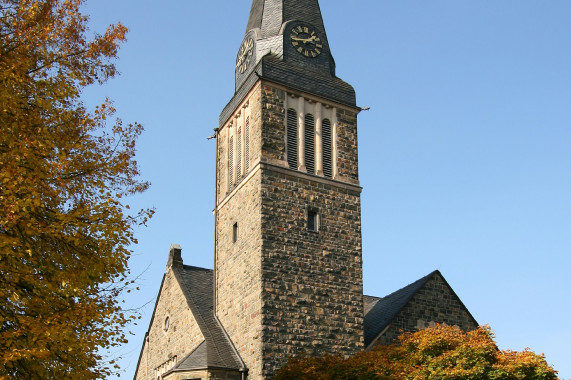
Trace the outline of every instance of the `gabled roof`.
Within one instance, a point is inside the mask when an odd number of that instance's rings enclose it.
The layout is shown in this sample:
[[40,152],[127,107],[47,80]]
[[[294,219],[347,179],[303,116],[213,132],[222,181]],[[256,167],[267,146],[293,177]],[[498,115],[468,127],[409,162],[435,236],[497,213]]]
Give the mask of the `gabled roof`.
[[172,371],[199,369],[228,369],[241,371],[245,370],[245,366],[226,333],[213,311],[213,270],[183,265],[173,265],[173,272],[180,285],[189,307],[205,339],[203,343],[177,365]]
[[364,296],[365,311],[364,322],[365,348],[372,344],[377,338],[389,325],[394,319],[398,313],[402,311],[409,302],[429,281],[437,276],[449,290],[451,294],[462,307],[475,326],[479,325],[475,319],[440,272],[437,270],[431,273],[383,298],[371,296]]
[[[239,371],[247,371],[246,367],[218,319],[214,314],[213,307],[213,270],[184,265],[180,256],[180,247],[176,248],[171,247],[167,267],[171,267],[175,277],[180,286],[187,303],[205,340],[174,367],[170,372],[211,369],[219,369]],[[152,327],[161,293],[164,285],[165,277],[163,278],[150,323]],[[134,376],[136,378],[145,345],[143,344]]]
[[385,329],[394,318],[404,307],[409,301],[426,283],[426,282],[440,271],[434,271],[428,275],[383,298],[367,296],[364,297],[365,307],[364,330],[365,346],[367,346]]

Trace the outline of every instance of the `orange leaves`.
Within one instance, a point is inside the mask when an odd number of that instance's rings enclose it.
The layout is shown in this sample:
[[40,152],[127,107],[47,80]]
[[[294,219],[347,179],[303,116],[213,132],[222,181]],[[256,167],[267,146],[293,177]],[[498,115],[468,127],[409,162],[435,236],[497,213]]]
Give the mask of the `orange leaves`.
[[488,325],[467,333],[454,326],[438,325],[413,333],[403,333],[399,338],[400,343],[386,346],[378,345],[372,351],[362,352],[346,360],[336,357],[291,359],[275,376],[275,380],[296,379],[321,379],[325,380],[352,379],[434,380],[439,379],[475,380],[486,379],[509,380],[521,379],[530,380],[557,380],[557,372],[547,364],[543,355],[537,355],[527,349],[521,352],[498,350],[493,339],[493,334]]
[[82,87],[95,81],[102,82],[115,75],[114,59],[120,44],[125,38],[126,28],[119,24],[109,27],[103,36],[86,37],[86,16],[79,12],[82,0],[0,0],[0,175],[0,361],[6,365],[0,368],[0,378],[67,378],[72,371],[77,378],[103,378],[110,370],[100,360],[99,350],[124,342],[123,329],[131,319],[119,306],[116,297],[130,286],[125,282],[130,246],[135,243],[133,227],[152,216],[152,209],[133,212],[123,205],[124,197],[144,191],[149,184],[138,179],[139,173],[134,157],[136,140],[143,128],[138,124],[125,126],[119,121],[113,122],[114,109],[108,100],[92,114],[84,108],[79,97]]

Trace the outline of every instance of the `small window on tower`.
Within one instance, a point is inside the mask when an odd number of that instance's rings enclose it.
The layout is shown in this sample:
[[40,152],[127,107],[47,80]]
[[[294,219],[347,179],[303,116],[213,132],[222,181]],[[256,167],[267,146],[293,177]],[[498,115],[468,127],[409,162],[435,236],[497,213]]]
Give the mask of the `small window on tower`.
[[238,224],[236,221],[233,226],[233,243],[236,243],[238,239]]
[[315,210],[308,210],[308,230],[314,232],[318,232],[319,226],[319,215],[317,211]]

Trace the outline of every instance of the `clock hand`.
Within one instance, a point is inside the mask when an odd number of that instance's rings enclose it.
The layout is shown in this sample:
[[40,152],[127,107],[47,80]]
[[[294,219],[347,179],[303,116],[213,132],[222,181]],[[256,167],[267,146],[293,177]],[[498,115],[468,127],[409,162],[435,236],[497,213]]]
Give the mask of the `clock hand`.
[[247,55],[251,54],[251,49],[246,49],[239,57],[236,66],[237,67],[241,65],[245,59]]
[[304,38],[292,37],[291,39],[295,41],[301,42],[305,44],[311,41],[310,40],[309,38]]
[[315,44],[316,42],[317,36],[311,36],[307,38],[305,38],[291,37],[292,40],[304,43],[305,44],[310,43]]
[[240,55],[237,61],[236,66],[237,67],[241,66],[245,58],[245,57],[242,53],[241,57]]

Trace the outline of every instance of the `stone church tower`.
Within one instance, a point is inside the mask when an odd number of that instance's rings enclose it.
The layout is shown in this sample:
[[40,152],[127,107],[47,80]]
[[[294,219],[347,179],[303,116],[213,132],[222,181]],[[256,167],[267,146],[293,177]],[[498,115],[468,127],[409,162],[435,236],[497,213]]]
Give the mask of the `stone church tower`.
[[477,323],[441,274],[436,271],[385,297],[364,296],[362,276],[361,213],[357,142],[357,108],[354,88],[335,76],[335,65],[317,0],[253,0],[245,35],[237,53],[235,71],[235,94],[220,115],[220,124],[216,130],[215,245],[214,270],[183,265],[180,246],[171,246],[165,274],[137,365],[135,380],[239,379],[268,380],[291,356],[335,354],[348,356],[379,343],[391,343],[401,330],[414,330],[438,323],[454,324],[466,329],[477,328]]
[[222,112],[217,137],[215,297],[215,312],[255,379],[269,377],[290,357],[303,353],[312,355],[330,353],[349,355],[364,348],[360,192],[357,159],[357,108],[353,88],[335,76],[335,64],[331,53],[317,0],[254,0],[245,35],[236,59],[236,93]]

